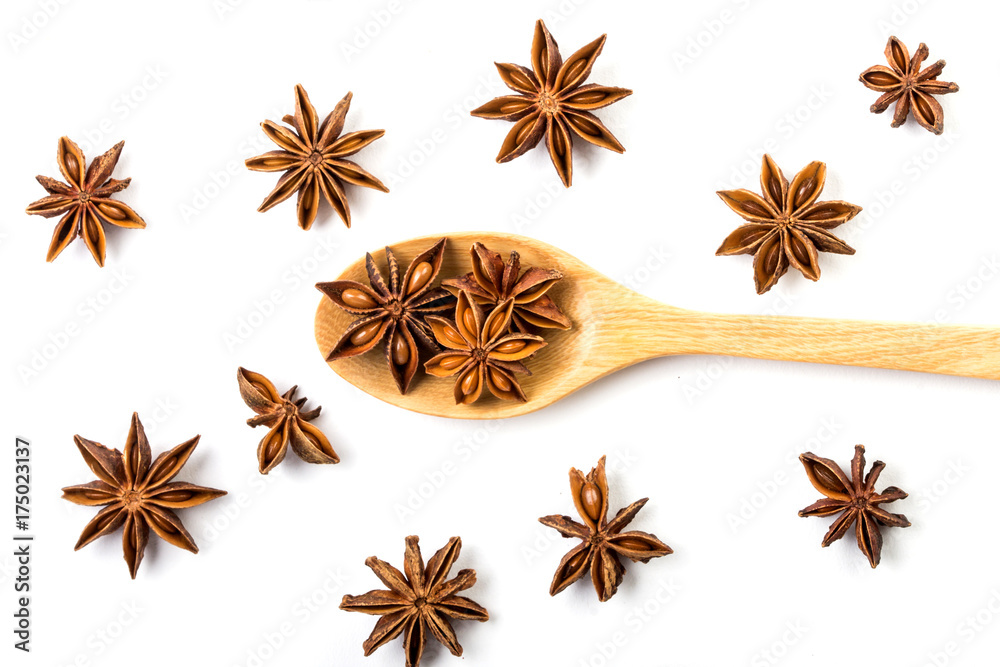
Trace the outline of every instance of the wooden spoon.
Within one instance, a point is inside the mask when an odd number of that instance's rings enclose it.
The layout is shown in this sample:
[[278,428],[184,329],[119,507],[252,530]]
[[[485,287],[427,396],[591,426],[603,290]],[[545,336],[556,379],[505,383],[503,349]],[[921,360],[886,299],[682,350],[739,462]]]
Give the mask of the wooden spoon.
[[[501,401],[485,393],[478,403],[469,406],[455,405],[452,378],[439,379],[419,372],[406,395],[399,394],[380,348],[365,355],[329,362],[330,367],[351,384],[388,403],[424,414],[465,419],[495,419],[523,415],[547,406],[611,372],[654,357],[685,354],[706,354],[919,371],[1000,380],[1000,328],[889,323],[785,317],[711,314],[681,309],[662,304],[620,285],[554,246],[527,237],[491,232],[450,234],[439,279],[463,275],[471,270],[469,250],[476,240],[506,257],[510,249],[519,251],[523,268],[535,266],[560,270],[566,276],[548,292],[574,324],[569,331],[544,330],[548,346],[526,361],[533,374],[520,381],[528,402]],[[324,359],[355,317],[339,309],[325,296],[317,309],[314,334]],[[413,239],[391,246],[403,270],[417,254],[434,244],[441,236]],[[347,268],[339,278],[368,284],[363,257]],[[372,252],[385,276],[384,251]]]

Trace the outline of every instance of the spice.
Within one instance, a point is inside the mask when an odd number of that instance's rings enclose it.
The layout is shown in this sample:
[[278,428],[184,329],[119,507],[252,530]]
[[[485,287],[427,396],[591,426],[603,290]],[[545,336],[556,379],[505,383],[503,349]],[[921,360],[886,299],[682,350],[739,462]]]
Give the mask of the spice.
[[511,251],[505,264],[500,254],[477,242],[471,247],[472,272],[460,277],[442,281],[442,286],[456,297],[460,291],[467,291],[478,304],[492,307],[509,299],[515,300],[512,322],[518,331],[528,333],[531,327],[569,329],[572,324],[547,293],[564,276],[560,271],[530,267],[521,274],[519,253]]
[[418,667],[429,635],[441,643],[455,656],[461,656],[463,652],[449,618],[485,622],[489,617],[487,610],[472,600],[456,594],[472,587],[476,581],[476,572],[470,569],[462,569],[454,579],[446,580],[461,551],[461,539],[455,536],[441,549],[434,554],[425,567],[418,544],[419,536],[406,537],[406,546],[403,572],[373,556],[364,561],[389,590],[373,590],[361,596],[344,595],[340,609],[381,616],[370,636],[363,644],[364,656],[370,656],[374,651],[402,634],[407,667]]
[[169,482],[177,475],[197,446],[199,435],[160,455],[151,463],[151,450],[138,415],[134,412],[123,453],[76,435],[74,440],[86,463],[100,479],[90,483],[62,488],[63,498],[79,505],[105,506],[85,527],[75,547],[78,551],[98,538],[123,528],[123,544],[124,556],[133,580],[142,560],[150,529],[162,539],[175,546],[197,553],[199,549],[172,509],[193,507],[225,495],[225,491],[199,486],[185,482]]
[[574,467],[569,474],[571,491],[576,509],[584,524],[580,524],[567,516],[553,515],[540,518],[541,523],[558,531],[563,537],[580,539],[581,543],[568,552],[560,562],[550,587],[550,595],[557,595],[589,572],[599,599],[603,602],[609,600],[616,592],[624,576],[625,569],[619,557],[625,557],[632,561],[645,563],[652,559],[673,553],[672,549],[654,535],[639,531],[621,532],[635,517],[649,499],[644,498],[619,511],[614,518],[608,521],[608,487],[605,468],[606,457],[601,457],[597,467],[585,475]]
[[283,119],[290,129],[266,119],[261,125],[266,135],[281,148],[246,160],[245,164],[249,170],[268,172],[284,171],[275,188],[264,200],[257,211],[265,212],[298,192],[297,214],[299,227],[308,231],[315,220],[321,198],[325,198],[349,229],[351,222],[350,208],[343,188],[344,182],[388,192],[388,188],[378,179],[355,163],[344,158],[355,154],[384,135],[384,130],[369,130],[352,132],[341,136],[352,97],[350,91],[320,125],[316,111],[303,87],[295,85],[296,109],[294,116],[286,115]]
[[473,404],[481,397],[484,385],[497,398],[525,402],[527,399],[515,376],[519,374],[531,374],[522,362],[547,344],[540,337],[521,333],[508,334],[515,302],[511,298],[497,306],[488,316],[466,291],[459,292],[454,323],[436,315],[427,318],[436,339],[446,350],[425,363],[425,369],[428,374],[440,377],[457,376],[454,389],[455,404]]
[[837,463],[808,452],[799,457],[813,486],[826,497],[800,511],[799,517],[839,515],[823,539],[822,546],[826,547],[843,537],[852,525],[856,525],[857,544],[873,568],[879,564],[883,539],[880,526],[907,527],[911,525],[904,515],[890,513],[878,506],[884,503],[889,503],[906,498],[908,494],[894,486],[887,487],[880,493],[875,492],[874,487],[885,465],[882,461],[876,461],[869,472],[865,475],[864,445],[856,445],[849,478]]
[[49,194],[28,206],[26,213],[50,218],[59,215],[63,216],[56,227],[45,259],[51,263],[76,237],[81,237],[99,266],[103,267],[106,254],[106,238],[103,225],[108,224],[131,229],[142,229],[147,225],[129,206],[110,197],[129,186],[131,179],[116,180],[111,177],[119,159],[124,143],[120,142],[91,162],[87,169],[84,155],[78,146],[66,136],[59,140],[57,155],[58,166],[67,183],[40,175],[35,178]]
[[718,249],[716,255],[754,254],[754,277],[757,294],[769,291],[791,266],[799,270],[806,278],[815,281],[821,276],[817,253],[824,252],[852,255],[856,251],[828,231],[851,219],[861,211],[861,207],[842,201],[816,201],[825,186],[826,166],[824,162],[812,162],[796,175],[790,184],[769,155],[764,155],[761,176],[763,197],[745,189],[717,192],[721,199],[747,222],[729,235]]
[[496,160],[499,164],[511,161],[533,148],[545,137],[551,160],[564,185],[569,188],[572,183],[572,157],[573,135],[597,146],[621,153],[626,149],[591,111],[608,106],[632,94],[631,90],[594,84],[582,85],[589,76],[606,40],[606,34],[580,49],[563,62],[557,44],[542,20],[537,20],[531,52],[532,69],[512,64],[495,63],[505,85],[519,94],[498,97],[471,112],[472,116],[516,122],[503,142]]
[[252,427],[264,425],[270,429],[258,445],[257,454],[260,473],[267,474],[285,458],[289,444],[298,457],[309,463],[322,464],[337,464],[340,459],[327,438],[318,427],[308,423],[320,415],[321,406],[305,412],[301,410],[307,398],[295,399],[297,384],[280,396],[274,385],[264,376],[239,367],[237,376],[240,392],[244,402],[259,415],[249,419],[246,423]]
[[444,312],[451,309],[453,301],[447,291],[433,286],[442,264],[447,238],[442,238],[433,246],[416,257],[401,278],[398,262],[388,246],[385,250],[390,282],[385,282],[370,253],[366,255],[366,266],[371,288],[349,279],[317,284],[317,288],[339,307],[349,313],[361,316],[347,330],[327,356],[327,361],[348,358],[368,352],[381,342],[390,372],[401,394],[405,394],[419,366],[419,350],[417,341],[435,352],[439,350],[424,319],[427,314]]
[[946,65],[945,60],[940,60],[921,71],[920,67],[929,55],[929,48],[922,42],[911,58],[905,45],[896,36],[890,36],[885,51],[885,55],[890,67],[878,65],[869,68],[860,75],[860,81],[869,89],[883,93],[871,107],[871,113],[882,114],[892,103],[896,104],[891,127],[899,127],[905,123],[910,112],[921,126],[938,135],[943,132],[944,113],[941,106],[934,96],[957,92],[958,84],[936,80]]

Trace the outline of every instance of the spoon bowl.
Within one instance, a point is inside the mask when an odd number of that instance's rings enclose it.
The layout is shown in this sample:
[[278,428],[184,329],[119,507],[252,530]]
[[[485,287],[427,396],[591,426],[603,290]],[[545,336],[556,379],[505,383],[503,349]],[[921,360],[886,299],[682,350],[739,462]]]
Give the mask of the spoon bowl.
[[[574,325],[568,330],[547,329],[540,332],[548,344],[526,362],[533,375],[518,377],[528,402],[502,401],[486,393],[473,405],[455,405],[453,393],[454,378],[437,378],[418,372],[405,396],[400,394],[391,376],[380,347],[364,355],[328,362],[332,369],[350,383],[385,402],[424,414],[461,419],[497,419],[523,415],[547,406],[609,373],[651,358],[681,354],[710,354],[908,370],[1000,380],[1000,330],[993,328],[886,323],[765,316],[723,315],[697,312],[668,306],[628,289],[552,245],[518,235],[490,232],[463,232],[449,234],[439,278],[464,275],[472,269],[469,250],[477,240],[505,257],[512,249],[520,253],[522,268],[534,266],[559,270],[564,276],[548,293]],[[331,300],[323,296],[315,317],[315,338],[324,359],[356,317],[339,309]],[[441,238],[429,235],[390,246],[402,267]],[[368,283],[363,257],[358,259],[336,279]],[[383,275],[387,275],[384,251],[371,252]]]

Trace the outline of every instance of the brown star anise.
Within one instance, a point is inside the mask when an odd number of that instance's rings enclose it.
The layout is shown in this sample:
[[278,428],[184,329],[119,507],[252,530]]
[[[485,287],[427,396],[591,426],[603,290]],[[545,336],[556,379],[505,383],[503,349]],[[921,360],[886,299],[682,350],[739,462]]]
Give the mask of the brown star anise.
[[476,572],[470,569],[461,570],[454,579],[446,579],[461,550],[461,539],[455,536],[441,549],[434,554],[425,567],[418,544],[418,536],[408,536],[406,540],[404,573],[373,556],[364,562],[390,590],[373,590],[361,596],[345,595],[340,606],[343,610],[381,616],[370,636],[363,644],[365,657],[371,655],[374,651],[402,634],[407,667],[418,667],[429,635],[445,646],[454,656],[461,656],[463,652],[449,618],[484,622],[490,619],[487,610],[472,600],[456,594],[472,587],[476,581]]
[[558,566],[550,587],[550,595],[556,595],[584,576],[589,571],[599,599],[603,602],[609,600],[616,592],[624,576],[625,569],[619,557],[624,556],[632,561],[645,563],[654,558],[670,554],[674,551],[654,535],[639,531],[621,531],[632,521],[649,499],[644,498],[619,511],[612,520],[608,522],[608,487],[605,469],[606,457],[601,457],[597,467],[585,475],[573,467],[569,473],[571,492],[578,513],[585,523],[581,524],[567,516],[551,515],[538,519],[541,523],[558,531],[563,537],[581,539],[581,543],[566,554]]
[[929,48],[922,42],[911,59],[905,45],[896,36],[890,36],[885,51],[885,56],[891,68],[879,65],[868,68],[860,76],[860,81],[869,89],[883,93],[871,107],[871,113],[882,114],[894,101],[896,105],[891,127],[899,127],[905,123],[910,112],[921,126],[937,135],[943,132],[943,108],[933,96],[956,92],[960,89],[958,84],[936,80],[947,63],[942,59],[921,71],[920,67],[929,55]]
[[151,463],[151,450],[138,415],[134,413],[123,453],[75,435],[74,440],[88,466],[100,479],[90,483],[62,488],[63,498],[77,504],[89,506],[105,505],[84,529],[76,545],[77,550],[123,526],[123,551],[131,576],[134,580],[147,543],[150,527],[162,540],[197,554],[198,548],[172,509],[193,507],[225,495],[223,491],[183,482],[169,482],[179,472],[195,449],[200,437],[195,437],[160,455]]
[[546,292],[563,276],[560,271],[531,267],[521,274],[519,253],[511,251],[508,260],[504,263],[500,254],[477,242],[470,250],[473,271],[463,276],[442,281],[442,286],[456,297],[460,291],[467,291],[479,305],[493,307],[509,299],[515,300],[512,322],[518,331],[529,332],[529,325],[541,328],[570,329],[571,323]]
[[472,404],[481,397],[484,384],[496,398],[525,402],[527,399],[514,374],[531,374],[522,362],[547,344],[539,336],[521,333],[509,333],[514,304],[512,298],[502,302],[487,316],[467,292],[461,291],[458,297],[455,314],[455,323],[438,316],[428,316],[427,320],[437,341],[447,349],[426,362],[425,369],[428,374],[439,377],[448,377],[458,374],[453,392],[457,404]]
[[131,179],[118,180],[111,178],[125,142],[120,142],[91,162],[87,169],[84,155],[78,146],[66,136],[59,140],[57,155],[58,166],[68,184],[40,175],[35,178],[50,195],[28,205],[26,213],[47,218],[63,215],[56,227],[45,259],[51,263],[76,237],[82,237],[98,265],[103,267],[106,254],[106,240],[103,224],[110,224],[125,228],[138,229],[145,228],[146,224],[131,208],[122,202],[111,199],[112,195],[127,188]]
[[355,281],[343,280],[316,284],[317,288],[343,310],[361,317],[352,324],[327,356],[327,361],[351,357],[368,352],[384,340],[384,353],[391,373],[401,394],[405,394],[419,366],[418,341],[435,352],[439,349],[430,335],[428,325],[422,320],[427,314],[449,310],[453,302],[447,291],[432,286],[442,266],[446,237],[438,242],[412,260],[401,280],[398,262],[389,247],[385,249],[390,283],[386,284],[370,253],[366,255],[366,265],[371,289]]
[[589,76],[606,40],[606,34],[580,49],[563,62],[557,44],[542,20],[537,20],[531,52],[532,70],[515,64],[495,63],[503,82],[519,95],[500,96],[470,112],[473,116],[517,122],[505,138],[496,160],[499,164],[511,161],[533,148],[546,136],[550,159],[566,188],[572,185],[572,150],[574,134],[589,143],[622,154],[625,149],[614,136],[591,111],[608,106],[632,94],[631,90],[594,84],[581,85]]
[[874,569],[879,564],[882,545],[881,526],[907,527],[911,525],[904,515],[889,513],[878,506],[906,498],[908,494],[893,485],[878,493],[873,489],[885,464],[877,460],[865,476],[864,445],[856,445],[849,478],[837,463],[809,452],[799,456],[811,484],[826,497],[800,511],[800,517],[841,515],[833,522],[821,545],[825,548],[842,537],[856,523],[856,536],[858,545]]
[[781,171],[769,155],[764,155],[761,176],[762,197],[745,189],[717,192],[721,199],[734,211],[748,222],[731,233],[717,250],[716,255],[754,254],[754,276],[757,293],[763,294],[773,287],[791,265],[814,282],[820,278],[818,251],[851,255],[856,251],[828,231],[851,219],[861,211],[861,207],[842,201],[815,202],[825,186],[826,164],[815,160],[797,174],[790,185]]
[[350,91],[320,125],[316,111],[303,87],[295,85],[296,109],[294,116],[286,115],[283,120],[292,130],[266,119],[261,125],[266,135],[283,150],[268,152],[245,161],[247,168],[256,171],[271,172],[284,171],[275,188],[264,200],[257,211],[264,212],[298,192],[297,216],[299,226],[306,231],[311,227],[316,217],[321,197],[326,199],[349,229],[351,222],[350,208],[343,187],[344,182],[388,192],[388,188],[378,179],[353,162],[343,158],[353,155],[384,135],[384,130],[355,131],[341,136],[352,97]]
[[263,425],[271,428],[258,445],[257,454],[260,473],[267,474],[285,458],[289,443],[298,457],[309,463],[322,464],[335,464],[341,461],[329,441],[319,428],[309,423],[321,413],[321,406],[305,412],[301,409],[308,398],[295,399],[296,385],[280,396],[274,385],[264,376],[239,367],[238,372],[238,382],[241,395],[246,404],[259,415],[246,421],[252,427]]

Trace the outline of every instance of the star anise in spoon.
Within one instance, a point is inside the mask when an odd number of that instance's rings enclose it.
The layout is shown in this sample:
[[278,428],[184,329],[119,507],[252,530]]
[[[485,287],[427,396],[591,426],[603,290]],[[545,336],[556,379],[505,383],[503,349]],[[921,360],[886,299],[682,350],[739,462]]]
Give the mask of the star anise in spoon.
[[77,435],[74,440],[86,463],[100,479],[90,483],[62,488],[63,498],[79,505],[105,506],[85,527],[76,545],[77,550],[123,526],[123,554],[133,580],[142,560],[150,529],[162,539],[175,546],[197,553],[198,549],[173,509],[196,506],[225,495],[225,491],[199,486],[185,482],[171,482],[185,464],[197,445],[199,435],[160,455],[151,462],[151,450],[139,417],[134,412],[123,452],[106,447]]
[[821,276],[817,253],[824,252],[852,255],[855,250],[828,231],[851,219],[861,211],[861,207],[842,201],[816,201],[825,186],[826,164],[818,161],[810,163],[789,182],[769,155],[764,155],[761,176],[762,196],[745,189],[717,192],[721,199],[747,222],[729,235],[718,249],[716,255],[754,254],[754,278],[757,294],[769,291],[791,266],[799,270],[806,278],[815,281]]
[[363,644],[365,657],[402,634],[406,667],[419,667],[428,635],[442,644],[454,655],[459,657],[464,653],[450,619],[485,621],[490,619],[487,610],[472,600],[456,594],[472,587],[476,581],[476,572],[470,569],[461,570],[455,578],[446,579],[461,550],[461,539],[455,536],[441,549],[432,556],[425,567],[416,536],[406,537],[406,545],[403,572],[373,556],[364,561],[389,590],[373,590],[361,596],[345,595],[340,606],[343,610],[381,616],[370,636]]
[[307,411],[301,410],[308,399],[304,397],[295,400],[297,384],[280,396],[274,385],[265,376],[239,367],[238,372],[238,382],[241,395],[245,403],[258,414],[246,422],[252,427],[264,425],[270,429],[258,445],[257,453],[260,474],[266,474],[284,460],[289,444],[298,457],[309,463],[322,464],[336,464],[341,460],[321,430],[309,422],[320,416],[321,406]]
[[533,149],[545,136],[550,157],[565,187],[572,185],[572,151],[574,135],[594,145],[620,153],[626,149],[591,111],[608,106],[632,94],[631,90],[594,84],[582,85],[589,76],[606,40],[605,34],[578,50],[563,63],[557,44],[542,20],[537,20],[531,52],[532,69],[513,64],[496,63],[501,80],[518,95],[500,96],[470,112],[473,116],[516,122],[504,141],[496,160],[499,164],[510,161]]
[[550,594],[554,596],[589,573],[600,602],[607,601],[615,594],[624,576],[625,570],[620,557],[644,564],[653,558],[669,555],[674,551],[654,535],[639,531],[622,532],[647,502],[648,498],[640,499],[620,511],[608,522],[608,487],[605,468],[606,457],[602,457],[597,466],[586,475],[574,468],[569,472],[571,492],[577,511],[584,523],[580,524],[567,516],[551,515],[538,519],[541,523],[558,531],[563,537],[580,539],[581,543],[564,556],[558,566],[550,587]]
[[822,546],[826,547],[838,540],[854,525],[858,545],[873,569],[879,564],[883,540],[880,526],[907,527],[911,525],[904,515],[890,513],[878,506],[906,498],[908,494],[894,486],[887,487],[880,494],[873,489],[885,465],[882,461],[876,461],[869,472],[865,474],[864,445],[856,445],[851,467],[851,477],[847,476],[837,463],[809,452],[801,455],[800,459],[812,485],[826,497],[800,511],[799,517],[839,515],[823,539]]
[[427,314],[448,311],[454,303],[447,291],[432,287],[442,265],[446,238],[442,238],[433,246],[416,257],[401,278],[399,265],[391,249],[385,249],[390,281],[385,282],[371,254],[366,254],[366,266],[371,287],[349,280],[320,283],[315,286],[346,312],[361,316],[347,330],[327,356],[327,361],[351,357],[371,351],[381,340],[390,372],[401,394],[405,394],[419,366],[419,351],[417,341],[435,353],[439,349],[431,336],[424,318]]
[[945,60],[940,60],[921,71],[921,65],[929,55],[929,48],[922,42],[911,58],[905,45],[896,36],[890,36],[884,53],[890,67],[876,65],[864,71],[860,76],[860,81],[869,89],[883,93],[871,107],[871,113],[882,114],[894,101],[896,105],[891,127],[898,127],[904,124],[911,111],[917,122],[926,129],[936,134],[943,133],[944,112],[941,105],[934,96],[957,92],[959,88],[958,84],[936,80],[946,65]]
[[458,376],[454,388],[455,404],[472,404],[479,399],[485,386],[496,398],[525,402],[527,399],[515,375],[531,373],[522,362],[547,344],[536,335],[509,332],[514,305],[510,298],[494,308],[488,316],[466,291],[459,292],[454,323],[439,316],[428,316],[427,320],[436,339],[446,350],[426,362],[425,369],[428,374],[440,377]]
[[57,155],[58,166],[67,183],[40,175],[35,178],[50,195],[28,205],[26,213],[50,218],[59,215],[63,216],[56,226],[46,257],[50,263],[77,237],[81,237],[99,266],[103,267],[106,254],[106,238],[103,224],[133,229],[145,229],[146,223],[131,208],[122,202],[111,199],[112,195],[127,188],[131,179],[116,180],[110,177],[119,159],[124,143],[120,142],[91,162],[87,169],[84,155],[78,146],[66,136],[59,140]]
[[512,322],[518,331],[525,333],[531,331],[530,327],[568,329],[572,326],[570,321],[546,292],[563,278],[563,273],[555,270],[532,267],[521,273],[519,253],[511,251],[505,264],[500,255],[477,241],[471,248],[472,272],[460,277],[442,281],[442,287],[456,296],[463,290],[469,293],[478,304],[491,307],[510,299],[515,300]]
[[355,163],[344,159],[357,153],[384,135],[384,130],[355,131],[341,136],[352,97],[350,91],[320,125],[317,114],[303,86],[295,85],[296,109],[294,116],[287,115],[282,119],[291,129],[266,119],[261,125],[265,133],[282,150],[272,151],[246,160],[245,164],[249,170],[268,172],[284,171],[275,188],[264,200],[257,211],[265,212],[298,192],[297,216],[299,227],[309,230],[316,217],[321,198],[325,198],[349,229],[351,222],[350,208],[343,188],[344,182],[388,192],[388,188],[378,179]]

